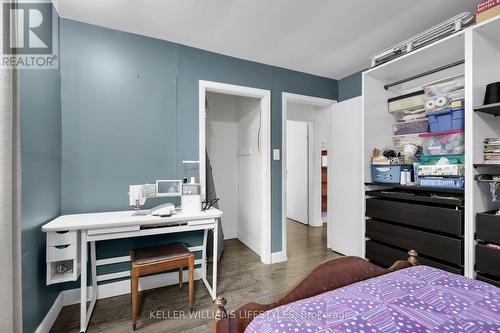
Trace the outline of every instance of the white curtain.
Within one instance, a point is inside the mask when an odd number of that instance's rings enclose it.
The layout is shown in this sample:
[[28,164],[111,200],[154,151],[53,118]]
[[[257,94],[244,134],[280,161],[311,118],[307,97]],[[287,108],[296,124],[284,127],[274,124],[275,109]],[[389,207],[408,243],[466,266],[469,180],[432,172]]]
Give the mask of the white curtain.
[[20,180],[20,152],[19,129],[18,94],[18,79],[16,70],[0,69],[0,332],[9,332],[18,333],[22,332],[22,303],[21,256]]

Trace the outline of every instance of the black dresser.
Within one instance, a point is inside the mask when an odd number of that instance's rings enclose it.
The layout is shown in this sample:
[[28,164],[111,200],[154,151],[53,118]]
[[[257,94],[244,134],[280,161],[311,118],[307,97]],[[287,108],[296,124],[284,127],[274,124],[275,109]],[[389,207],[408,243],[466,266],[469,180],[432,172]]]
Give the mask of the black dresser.
[[477,274],[477,279],[500,287],[500,249],[489,246],[487,245],[490,244],[500,245],[500,216],[495,215],[495,211],[490,212],[476,214],[476,231],[475,238],[477,242],[475,250],[475,270]]
[[441,191],[427,188],[394,186],[378,190],[366,191],[366,258],[379,266],[388,267],[396,260],[406,259],[408,249],[415,249],[419,254],[419,263],[442,269],[457,274],[464,274],[464,243],[463,239],[464,229],[464,199],[463,190]]

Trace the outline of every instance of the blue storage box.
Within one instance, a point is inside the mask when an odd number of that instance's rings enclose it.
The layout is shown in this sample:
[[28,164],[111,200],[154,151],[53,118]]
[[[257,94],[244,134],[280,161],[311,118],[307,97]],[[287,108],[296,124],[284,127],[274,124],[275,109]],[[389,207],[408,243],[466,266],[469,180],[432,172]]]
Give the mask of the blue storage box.
[[411,172],[413,177],[413,171],[414,173],[413,165],[372,165],[371,169],[372,177],[372,182],[376,183],[393,184],[400,184],[401,178],[401,172],[404,171]]
[[419,185],[424,187],[443,188],[463,188],[465,183],[463,177],[454,178],[440,177],[418,177],[418,181]]
[[464,107],[453,109],[449,108],[442,111],[428,113],[429,127],[431,133],[460,129],[464,129]]

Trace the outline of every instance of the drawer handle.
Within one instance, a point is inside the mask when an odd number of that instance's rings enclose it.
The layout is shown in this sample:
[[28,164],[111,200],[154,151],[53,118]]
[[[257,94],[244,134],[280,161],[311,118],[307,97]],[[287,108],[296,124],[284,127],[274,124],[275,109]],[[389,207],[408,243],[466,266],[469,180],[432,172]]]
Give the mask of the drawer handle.
[[55,246],[55,248],[60,249],[64,249],[70,246],[70,244],[66,245],[61,245]]
[[69,230],[64,230],[66,231],[56,231],[56,233],[60,234],[64,234],[69,232]]

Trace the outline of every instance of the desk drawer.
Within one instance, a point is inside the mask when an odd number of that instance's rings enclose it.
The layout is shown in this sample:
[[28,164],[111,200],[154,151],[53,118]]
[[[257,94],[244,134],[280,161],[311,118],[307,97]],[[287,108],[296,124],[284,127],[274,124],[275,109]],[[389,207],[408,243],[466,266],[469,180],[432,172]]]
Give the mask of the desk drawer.
[[480,272],[497,277],[500,277],[500,250],[482,245],[477,243],[476,248],[476,260],[475,269]]
[[438,235],[427,232],[412,229],[374,220],[366,220],[366,236],[371,239],[387,244],[407,250],[413,249],[422,254],[430,257],[448,262],[460,266],[462,265],[462,240],[449,237]]
[[47,246],[56,246],[60,245],[77,244],[78,236],[78,231],[74,230],[73,231],[53,232],[47,232]]
[[482,241],[495,243],[500,244],[500,216],[497,216],[493,213],[478,213],[476,216],[476,239],[482,240]]
[[71,245],[51,246],[47,246],[46,261],[51,262],[67,260],[77,259],[78,252],[77,248],[78,248],[76,244],[69,244]]
[[379,199],[366,199],[366,215],[370,217],[422,228],[451,234],[459,236],[463,235],[463,211],[454,209],[415,204]]

